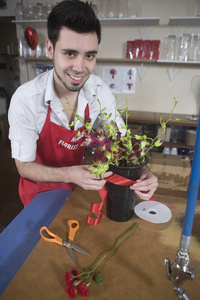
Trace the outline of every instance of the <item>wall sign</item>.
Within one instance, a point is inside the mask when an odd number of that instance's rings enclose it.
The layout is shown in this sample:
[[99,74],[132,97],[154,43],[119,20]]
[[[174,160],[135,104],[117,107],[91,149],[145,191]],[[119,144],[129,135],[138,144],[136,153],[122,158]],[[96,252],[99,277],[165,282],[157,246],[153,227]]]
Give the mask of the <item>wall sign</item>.
[[113,93],[124,94],[124,93],[129,94],[134,94],[135,92],[136,78],[136,68],[124,67],[103,67],[103,80],[109,87]]

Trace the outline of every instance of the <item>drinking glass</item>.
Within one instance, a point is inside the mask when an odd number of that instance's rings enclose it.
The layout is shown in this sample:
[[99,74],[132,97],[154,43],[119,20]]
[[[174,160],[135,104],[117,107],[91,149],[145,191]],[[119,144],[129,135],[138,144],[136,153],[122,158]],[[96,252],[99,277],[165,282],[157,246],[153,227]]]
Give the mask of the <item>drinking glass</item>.
[[31,4],[27,4],[27,6],[25,8],[24,14],[25,14],[24,18],[27,20],[33,20],[34,18],[34,14],[33,5]]
[[183,34],[182,36],[181,34],[179,45],[178,56],[178,60],[181,61],[187,61],[188,59],[188,55],[190,39],[190,34]]
[[119,4],[118,0],[114,0],[116,1],[114,2],[110,0],[111,1],[107,1],[107,14],[109,18],[119,17],[118,16],[118,11],[119,13],[118,6],[119,8],[118,4]]
[[19,38],[18,41],[18,55],[19,57],[23,57],[24,55],[24,51],[23,53],[24,49],[24,39],[23,38]]
[[119,0],[118,13],[118,17],[121,18],[125,18],[127,15],[127,10],[128,0]]
[[190,45],[188,55],[188,60],[191,61],[195,61],[197,60],[198,52],[198,36],[193,34],[191,34]]
[[175,43],[176,39],[175,35],[169,35],[165,42],[165,59],[169,61],[171,61],[175,59]]
[[17,2],[15,9],[15,14],[16,20],[22,20],[23,18],[23,4],[22,6],[21,2]]
[[107,13],[107,4],[108,0],[100,0],[99,4],[99,8],[98,17],[101,18],[106,18],[108,16]]
[[139,17],[141,14],[142,6],[140,0],[128,0],[127,7],[127,17],[132,18]]

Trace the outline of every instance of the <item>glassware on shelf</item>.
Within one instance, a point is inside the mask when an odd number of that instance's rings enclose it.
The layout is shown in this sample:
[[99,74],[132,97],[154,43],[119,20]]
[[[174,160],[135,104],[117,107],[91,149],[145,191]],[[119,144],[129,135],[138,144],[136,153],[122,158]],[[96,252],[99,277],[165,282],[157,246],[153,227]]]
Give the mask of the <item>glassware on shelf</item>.
[[142,6],[140,0],[128,0],[127,7],[127,17],[132,18],[140,17],[141,15],[142,10]]
[[181,35],[181,36],[179,40],[178,55],[178,60],[181,61],[186,61],[188,60],[188,56],[190,40],[190,34],[185,34]]
[[36,49],[35,50],[35,54],[36,58],[42,57],[42,48],[41,43],[38,43]]
[[47,48],[46,49],[46,44],[44,41],[41,46],[42,48],[42,56],[44,57],[48,57]]
[[169,61],[171,61],[175,60],[175,47],[176,39],[175,35],[170,35],[166,38],[165,43],[165,59]]
[[98,17],[101,18],[107,18],[108,14],[107,16],[107,2],[110,0],[99,0],[99,6]]
[[29,57],[29,47],[25,39],[24,38],[23,45],[23,57],[26,57],[24,58]]
[[22,20],[23,18],[23,6],[21,2],[17,2],[15,9],[15,14],[16,20]]
[[178,148],[174,147],[172,147],[170,151],[170,154],[173,155],[178,155]]
[[119,18],[126,18],[127,16],[127,10],[128,0],[119,0],[118,15]]
[[198,45],[197,58],[197,59],[195,60],[200,61],[200,34],[198,34],[198,42],[197,40]]
[[36,3],[36,7],[35,5],[37,12],[37,19],[42,20],[43,16],[42,11],[42,7],[43,7],[42,3]]
[[24,19],[27,20],[33,20],[34,18],[34,14],[33,5],[31,4],[27,4],[27,5],[24,9]]
[[170,147],[164,147],[163,152],[163,154],[170,154]]
[[19,38],[18,41],[18,55],[19,57],[23,57],[24,55],[24,39],[23,38]]
[[119,4],[118,0],[114,1],[116,2],[111,1],[107,1],[107,14],[109,18],[113,18],[118,17],[118,4]]
[[188,60],[191,61],[196,61],[197,59],[199,47],[198,42],[198,35],[191,34],[190,43],[190,45],[188,53]]
[[44,4],[46,5],[42,5],[42,19],[46,20],[48,17],[48,16],[52,9],[52,6],[49,4]]

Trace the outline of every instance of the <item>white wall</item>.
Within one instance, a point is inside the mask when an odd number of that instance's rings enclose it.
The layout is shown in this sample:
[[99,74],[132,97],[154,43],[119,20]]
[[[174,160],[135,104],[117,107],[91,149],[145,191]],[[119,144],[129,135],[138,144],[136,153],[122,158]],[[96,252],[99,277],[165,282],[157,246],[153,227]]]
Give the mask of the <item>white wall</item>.
[[[175,113],[190,114],[197,114],[199,109],[200,93],[200,78],[199,65],[192,66],[190,65],[173,65],[144,64],[143,70],[141,65],[137,63],[136,65],[130,64],[131,67],[136,66],[138,73],[136,83],[136,91],[134,95],[119,95],[118,98],[120,101],[120,108],[124,107],[124,100],[128,99],[129,110],[134,110],[156,112],[169,112],[173,104],[173,99],[175,96],[179,103]],[[183,26],[179,28],[175,26],[171,27],[167,26],[170,16],[196,16],[196,0],[143,0],[139,2],[142,4],[141,17],[160,17],[160,22],[159,26],[152,26],[147,28],[135,26],[103,26],[102,37],[102,41],[98,56],[104,58],[124,58],[124,46],[127,40],[133,40],[137,38],[148,39],[160,39],[163,47],[164,38],[171,34],[193,33],[200,34],[200,27]],[[123,66],[123,64],[112,64],[98,63],[96,69],[96,73],[101,76],[102,74],[102,67],[106,65],[113,66]],[[41,37],[45,40],[46,30],[43,24],[43,28],[37,28],[41,33]],[[29,71],[30,78],[33,76],[34,66],[30,64]],[[23,34],[18,24],[18,35]],[[24,0],[24,3],[35,3],[35,1],[28,1]],[[142,80],[139,79],[141,73],[143,73]],[[47,2],[51,4],[55,2],[48,0]],[[25,68],[23,68],[23,74],[25,74]],[[23,81],[27,80],[25,75]],[[125,66],[129,66],[126,62]]]

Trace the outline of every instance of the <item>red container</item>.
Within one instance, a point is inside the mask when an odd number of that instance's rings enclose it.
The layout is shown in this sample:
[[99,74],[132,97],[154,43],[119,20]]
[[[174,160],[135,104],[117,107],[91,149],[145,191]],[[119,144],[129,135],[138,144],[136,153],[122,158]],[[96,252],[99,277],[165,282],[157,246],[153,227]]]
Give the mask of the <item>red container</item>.
[[126,58],[129,59],[133,59],[133,55],[134,41],[127,41],[126,46]]
[[143,41],[138,39],[137,38],[134,42],[133,57],[135,59],[141,59],[142,57],[142,47]]
[[151,51],[151,40],[145,40],[143,41],[142,54],[142,59],[150,59]]
[[159,59],[160,45],[160,40],[152,40],[151,53],[150,59],[154,60],[158,60]]

